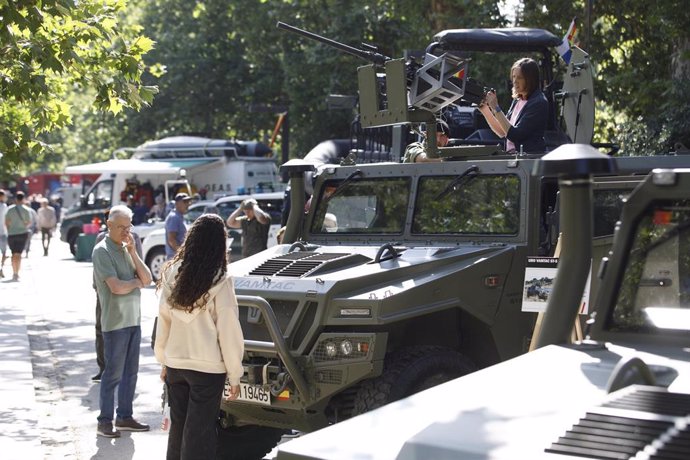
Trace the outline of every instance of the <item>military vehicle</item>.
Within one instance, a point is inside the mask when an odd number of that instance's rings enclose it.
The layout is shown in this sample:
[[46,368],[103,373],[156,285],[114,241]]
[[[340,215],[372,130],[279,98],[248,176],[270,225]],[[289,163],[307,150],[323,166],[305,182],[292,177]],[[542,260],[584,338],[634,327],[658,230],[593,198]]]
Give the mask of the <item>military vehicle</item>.
[[626,198],[612,250],[598,271],[602,280],[585,341],[566,344],[577,310],[590,260],[589,246],[584,243],[592,231],[588,178],[573,176],[574,168],[539,165],[537,169],[539,174],[570,172],[569,177],[561,176],[560,183],[570,189],[562,198],[562,227],[570,229],[561,256],[568,259],[563,267],[560,263],[538,350],[417,394],[377,410],[280,445],[277,459],[346,459],[357,458],[396,459],[529,459],[552,458],[641,459],[690,459],[689,429],[690,393],[690,169],[656,169]]
[[[438,149],[437,154],[450,161],[419,164],[386,163],[359,164],[352,154],[341,165],[317,164],[293,159],[280,168],[291,177],[291,208],[283,244],[229,265],[240,306],[240,317],[245,337],[245,369],[239,401],[221,403],[219,458],[261,458],[287,430],[313,431],[453,379],[521,355],[528,350],[537,313],[521,311],[527,256],[552,254],[558,237],[559,182],[553,177],[531,175],[543,153],[507,155],[497,145],[463,145]],[[376,64],[359,69],[362,124],[370,127],[425,122],[433,140],[435,113],[446,101],[424,108],[407,105],[407,92],[426,93],[406,81],[405,61],[385,60],[387,103],[365,107],[364,99],[381,101]],[[609,248],[623,199],[652,167],[646,158],[622,158],[617,174],[609,171],[594,180],[595,229],[587,244],[594,240],[595,254],[603,255]],[[457,63],[447,71],[421,70],[418,75],[438,79],[437,92],[445,93],[445,85],[452,84],[455,98],[468,96],[455,80]],[[303,174],[313,173],[313,194],[306,215]],[[515,30],[516,48],[529,47],[534,33]],[[679,156],[655,157],[655,165],[678,164]],[[455,394],[452,398],[473,400],[477,395]],[[542,41],[537,41],[537,49],[549,52]],[[571,76],[584,73],[571,68]],[[476,89],[466,78],[463,85]],[[584,61],[572,62],[586,69]]]

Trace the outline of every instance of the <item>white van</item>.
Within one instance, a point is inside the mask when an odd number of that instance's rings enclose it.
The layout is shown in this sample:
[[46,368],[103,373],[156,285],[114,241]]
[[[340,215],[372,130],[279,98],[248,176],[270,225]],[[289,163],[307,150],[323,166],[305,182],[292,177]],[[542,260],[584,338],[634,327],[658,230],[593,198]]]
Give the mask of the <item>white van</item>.
[[[76,250],[76,240],[84,223],[91,223],[94,217],[104,220],[105,211],[115,204],[124,203],[130,194],[137,204],[143,198],[151,207],[157,194],[173,197],[177,189],[169,190],[165,184],[176,182],[191,185],[190,195],[204,190],[210,198],[219,194],[255,192],[284,189],[279,176],[275,157],[269,148],[258,142],[221,140],[187,136],[179,136],[148,142],[134,149],[121,149],[114,153],[114,158],[105,162],[66,167],[65,172],[71,174],[101,174],[79,203],[64,214],[61,229],[61,240],[69,243],[74,254]],[[126,160],[117,157],[123,152],[132,156]]]

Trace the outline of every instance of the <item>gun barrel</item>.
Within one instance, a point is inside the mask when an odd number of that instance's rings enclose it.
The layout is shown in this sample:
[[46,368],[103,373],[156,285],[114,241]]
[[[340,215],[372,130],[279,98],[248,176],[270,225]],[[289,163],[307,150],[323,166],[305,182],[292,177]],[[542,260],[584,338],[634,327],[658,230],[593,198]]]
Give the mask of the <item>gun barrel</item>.
[[277,22],[277,27],[303,36],[315,41],[323,43],[347,53],[374,63],[378,65],[382,65],[391,58],[388,57],[375,52],[363,50],[350,46],[305,30],[280,21]]

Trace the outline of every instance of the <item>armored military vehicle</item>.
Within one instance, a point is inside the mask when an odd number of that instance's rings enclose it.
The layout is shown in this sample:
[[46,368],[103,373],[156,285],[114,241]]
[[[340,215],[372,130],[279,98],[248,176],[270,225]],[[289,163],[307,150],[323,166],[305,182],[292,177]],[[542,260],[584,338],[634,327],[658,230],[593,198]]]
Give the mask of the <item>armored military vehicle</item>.
[[[411,396],[380,409],[281,445],[277,459],[341,459],[362,458],[391,459],[538,459],[542,458],[649,459],[690,459],[688,436],[690,407],[690,169],[656,169],[627,197],[616,230],[613,248],[599,270],[602,279],[586,341],[565,344],[582,290],[582,272],[589,267],[589,248],[577,240],[580,233],[586,239],[591,231],[588,183],[582,177],[574,178],[569,166],[570,178],[568,188],[580,187],[566,204],[564,194],[562,216],[568,215],[571,238],[566,238],[563,250],[571,260],[567,267],[559,266],[554,292],[565,285],[575,285],[575,289],[552,293],[546,314],[552,318],[538,350]],[[539,167],[542,175],[550,168]]]
[[[558,234],[559,184],[557,178],[532,174],[542,154],[506,155],[497,145],[460,145],[435,151],[449,161],[420,164],[385,163],[359,164],[353,155],[340,165],[318,165],[302,160],[290,160],[280,169],[291,177],[291,209],[283,244],[229,265],[240,303],[240,318],[245,336],[245,369],[239,401],[221,404],[220,458],[261,458],[287,430],[313,431],[453,379],[521,355],[528,350],[537,313],[521,311],[527,255],[552,255]],[[380,100],[375,67],[365,66],[359,69],[362,124],[368,126],[426,123],[432,139],[436,116],[426,102],[408,106],[407,92],[426,93],[418,86],[406,84],[405,61],[385,61],[387,103],[368,105],[363,100]],[[609,247],[622,202],[652,166],[647,158],[624,158],[616,173],[609,171],[594,180],[595,229],[586,241],[594,243],[594,274]],[[465,97],[470,80],[454,81],[458,64],[439,74],[428,68],[417,74],[437,78],[439,94],[451,83],[456,97]],[[313,173],[313,193],[305,215],[305,172]],[[678,156],[655,157],[655,167],[677,163]],[[523,47],[531,43],[520,29],[515,38]],[[458,394],[451,398],[475,400],[476,395]],[[445,103],[433,98],[435,111]]]

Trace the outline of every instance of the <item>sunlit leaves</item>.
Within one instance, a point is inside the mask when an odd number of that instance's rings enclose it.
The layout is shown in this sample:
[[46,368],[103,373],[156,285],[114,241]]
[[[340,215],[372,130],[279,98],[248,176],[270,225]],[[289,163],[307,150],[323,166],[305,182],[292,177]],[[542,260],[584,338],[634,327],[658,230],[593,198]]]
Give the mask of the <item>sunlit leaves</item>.
[[[0,14],[3,26],[0,31],[0,147],[4,155],[2,163],[8,165],[31,162],[33,153],[40,152],[44,144],[38,140],[38,135],[63,127],[71,122],[70,107],[66,97],[67,90],[74,87],[87,92],[89,87],[96,90],[91,101],[96,107],[116,113],[126,108],[138,109],[151,102],[156,87],[141,85],[141,75],[144,69],[142,57],[154,47],[150,39],[122,32],[118,19],[127,3],[123,0],[28,0],[21,2],[0,1]],[[2,172],[7,173],[10,168],[4,167]]]

